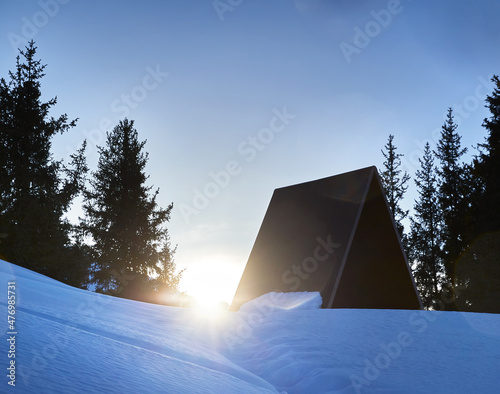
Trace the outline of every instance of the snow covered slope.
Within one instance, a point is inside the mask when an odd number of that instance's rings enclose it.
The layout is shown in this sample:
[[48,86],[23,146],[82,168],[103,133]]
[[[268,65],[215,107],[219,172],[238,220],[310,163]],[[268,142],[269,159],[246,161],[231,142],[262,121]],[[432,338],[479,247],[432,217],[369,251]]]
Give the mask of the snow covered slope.
[[[0,382],[0,392],[41,393],[366,393],[497,393],[500,387],[500,315],[439,312],[371,310],[317,310],[322,301],[317,293],[269,294],[251,302],[238,312],[227,312],[217,316],[201,314],[195,310],[154,305],[119,299],[72,288],[25,269],[0,261],[0,274],[4,297],[0,301],[3,338],[0,342],[0,364],[9,375],[10,361],[15,360],[15,387],[9,387],[7,375]],[[12,328],[8,323],[8,282],[14,282],[16,319]],[[14,352],[15,358],[8,358],[9,350]]]

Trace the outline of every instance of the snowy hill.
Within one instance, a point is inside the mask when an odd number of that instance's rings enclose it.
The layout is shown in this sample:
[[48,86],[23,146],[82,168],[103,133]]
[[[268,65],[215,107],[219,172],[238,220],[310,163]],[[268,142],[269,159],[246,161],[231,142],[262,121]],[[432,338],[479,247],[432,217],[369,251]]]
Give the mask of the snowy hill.
[[105,296],[73,288],[0,260],[0,272],[5,297],[0,301],[4,336],[0,348],[4,371],[15,377],[15,387],[9,387],[10,376],[4,376],[0,392],[42,393],[379,393],[495,393],[500,391],[500,315],[417,311],[366,310],[318,310],[321,301],[318,293],[269,294],[243,306],[241,311],[207,315],[195,310],[147,304]]

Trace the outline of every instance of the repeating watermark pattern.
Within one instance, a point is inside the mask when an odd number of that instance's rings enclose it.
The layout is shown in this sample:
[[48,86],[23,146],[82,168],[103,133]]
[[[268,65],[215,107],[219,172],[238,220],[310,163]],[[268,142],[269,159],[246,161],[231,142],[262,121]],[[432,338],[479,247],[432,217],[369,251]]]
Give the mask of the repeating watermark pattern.
[[461,291],[465,290],[466,286],[457,286],[451,297],[450,296],[447,288],[442,289],[440,295],[440,299],[436,300],[435,304],[439,309],[432,311],[416,311],[410,314],[408,318],[408,324],[412,331],[402,330],[396,336],[395,340],[387,344],[383,343],[380,344],[381,351],[374,358],[367,358],[363,360],[364,366],[362,373],[349,375],[352,386],[358,394],[361,393],[363,388],[368,386],[382,375],[383,371],[388,369],[403,353],[403,350],[411,345],[418,338],[414,338],[415,334],[419,335],[425,332],[428,328],[430,323],[436,321],[446,308],[445,305],[455,302]]
[[[45,369],[50,366],[51,362],[67,347],[74,331],[79,328],[78,324],[69,322],[65,322],[63,332],[55,334],[51,333],[47,334],[51,342],[46,344],[41,348],[31,348],[31,361],[25,365],[18,366],[18,375],[22,382],[27,387],[30,383],[30,378],[40,376]],[[78,304],[75,311],[82,317],[95,318],[100,313],[104,313],[104,307],[112,301],[112,297],[108,296],[96,296],[94,297],[85,297],[85,301]],[[111,273],[114,280],[117,285],[116,289],[109,290],[113,295],[117,295],[123,291],[124,287],[128,285],[128,281],[133,279],[133,274],[118,273],[115,269]]]
[[[481,103],[484,102],[490,88],[488,81],[484,76],[477,77],[478,83],[475,88],[473,94],[467,96],[460,102],[452,105],[454,120],[457,125],[463,120],[468,118],[474,112],[481,107]],[[402,166],[405,170],[411,172],[420,167],[419,159],[421,159],[423,155],[425,146],[428,143],[435,146],[441,138],[442,127],[440,126],[433,129],[429,138],[423,140],[415,139],[414,143],[417,147],[407,156],[403,156],[401,160]],[[443,115],[443,121],[446,121],[448,110]]]
[[[113,100],[110,105],[110,110],[121,118],[129,116],[132,110],[138,108],[139,104],[146,100],[150,92],[158,88],[168,76],[169,73],[161,70],[158,63],[154,68],[150,66],[145,67],[146,74],[141,78],[141,82],[134,86],[126,93],[121,94],[121,96]],[[91,154],[93,150],[97,151],[97,146],[104,142],[106,134],[113,126],[113,122],[109,117],[104,117],[99,122],[98,127],[90,130],[84,129],[82,132],[87,141],[88,153]],[[67,157],[76,153],[77,147],[68,145],[66,148]]]
[[375,356],[373,360],[365,359],[364,362],[365,366],[363,370],[363,378],[353,373],[350,377],[351,382],[353,387],[357,393],[361,393],[361,389],[365,386],[368,386],[381,375],[381,371],[388,369],[394,360],[398,359],[401,355],[402,349],[411,345],[413,341],[411,334],[406,331],[401,331],[397,336],[396,340],[385,344],[383,342],[380,346],[382,351]]
[[283,283],[291,285],[290,291],[294,291],[299,288],[302,280],[307,280],[310,276],[313,273],[318,269],[319,263],[324,261],[334,254],[335,250],[341,246],[341,243],[332,242],[331,235],[328,235],[325,240],[320,237],[315,238],[318,244],[314,250],[313,254],[302,261],[300,265],[293,265],[290,270],[285,271],[282,276]]
[[[212,200],[219,196],[221,192],[227,188],[233,178],[242,173],[243,167],[239,160],[229,160],[222,170],[208,172],[210,180],[201,187],[193,189],[193,195],[190,204],[180,203],[180,211],[185,222],[190,225],[192,215],[197,215],[206,208],[207,208]],[[282,132],[296,116],[296,114],[288,113],[286,105],[281,109],[274,108],[272,111],[274,115],[269,121],[267,127],[263,128],[255,135],[252,135],[237,145],[237,153],[244,158],[247,163],[254,161],[260,152],[273,142],[276,134]]]
[[383,30],[387,29],[393,20],[394,16],[398,15],[403,11],[403,7],[400,3],[400,0],[389,0],[386,8],[378,11],[372,9],[370,12],[371,19],[361,28],[357,26],[354,29],[354,36],[351,43],[343,41],[339,46],[348,64],[351,63],[353,55],[359,55],[372,41],[375,38],[381,34]]
[[225,18],[224,14],[228,12],[233,12],[237,6],[238,7],[244,1],[242,0],[214,0],[212,3],[214,9],[218,16],[220,21],[223,22]]
[[40,30],[46,26],[52,18],[56,17],[59,12],[62,5],[68,4],[71,0],[39,0],[38,3],[40,10],[36,12],[29,18],[24,16],[21,19],[22,24],[20,34],[17,34],[13,32],[8,33],[8,38],[13,50],[17,52],[17,48],[24,46],[38,34]]
[[7,341],[9,344],[9,349],[7,355],[9,362],[7,369],[8,373],[7,376],[8,380],[7,381],[8,385],[12,386],[16,386],[16,338],[17,334],[16,323],[16,282],[11,280],[8,284],[7,296],[8,300],[8,317],[7,321],[8,325],[7,336]]
[[140,103],[146,100],[148,93],[159,87],[160,85],[169,74],[160,70],[160,66],[158,63],[154,69],[148,65],[146,68],[146,73],[143,77],[141,83],[133,87],[128,94],[122,94],[120,98],[114,100],[111,104],[111,110],[121,118],[126,117],[129,115],[132,109],[136,109]]
[[[335,250],[339,248],[342,244],[332,241],[331,233],[324,238],[320,236],[316,237],[317,244],[310,256],[305,258],[300,265],[293,265],[291,270],[287,270],[283,273],[282,278],[283,284],[290,285],[289,290],[291,293],[299,288],[301,281],[309,279],[311,274],[317,270],[319,266],[319,262],[324,262],[335,253]],[[263,323],[266,316],[272,314],[276,309],[281,304],[286,293],[275,291],[277,292],[271,292],[270,296],[271,302],[265,304],[257,303],[256,310],[247,314],[243,315],[234,332],[232,333],[224,332],[223,338],[227,348],[231,353],[234,352],[235,347],[244,343],[244,341],[250,339],[255,328]],[[296,276],[289,276],[293,273]]]
[[237,316],[241,319],[236,326],[236,330],[229,332],[227,331],[223,333],[223,339],[227,349],[232,353],[235,351],[236,347],[241,345],[253,335],[253,330],[263,323],[265,319],[265,316],[272,314],[276,310],[277,306],[281,304],[283,299],[284,293],[277,292],[273,292],[270,294],[271,302],[266,304],[262,304],[258,303],[255,311],[241,316]]

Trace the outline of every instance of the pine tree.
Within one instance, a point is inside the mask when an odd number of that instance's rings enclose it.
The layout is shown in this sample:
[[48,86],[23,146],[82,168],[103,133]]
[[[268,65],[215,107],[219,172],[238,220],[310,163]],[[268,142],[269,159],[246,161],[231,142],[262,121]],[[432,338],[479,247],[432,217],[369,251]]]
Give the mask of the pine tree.
[[481,223],[480,227],[482,232],[496,232],[500,231],[500,130],[500,80],[498,76],[493,76],[492,81],[495,85],[492,94],[486,97],[486,107],[491,111],[491,118],[484,118],[483,125],[488,133],[485,144],[479,144],[483,150],[476,165],[479,175],[483,181],[484,191],[482,201]]
[[[112,131],[107,134],[106,147],[99,147],[99,157],[97,171],[93,173],[90,190],[86,191],[84,201],[85,218],[82,223],[83,230],[93,240],[93,280],[98,291],[146,301],[145,294],[157,293],[160,289],[176,290],[179,278],[174,272],[173,251],[170,247],[169,236],[165,224],[170,218],[172,203],[165,209],[158,207],[156,200],[159,190],[151,194],[152,186],[145,185],[148,178],[144,172],[149,155],[143,151],[146,141],[140,142],[133,121],[124,118]],[[149,278],[156,276],[156,281]]]
[[490,110],[491,116],[482,122],[488,133],[485,143],[479,145],[482,150],[479,156],[474,159],[471,172],[474,183],[473,191],[476,203],[472,205],[473,209],[473,222],[469,230],[469,246],[460,260],[457,272],[458,277],[467,287],[462,296],[458,299],[463,309],[480,312],[500,313],[500,180],[500,80],[498,76],[494,76],[492,80],[494,87],[492,94],[486,97],[486,107]]
[[465,238],[465,217],[467,209],[467,202],[465,196],[467,192],[464,188],[465,182],[465,167],[461,162],[461,157],[466,153],[467,149],[461,147],[461,138],[457,131],[457,126],[454,121],[452,108],[449,108],[445,122],[442,126],[441,135],[435,154],[441,163],[438,169],[438,201],[442,216],[442,227],[441,231],[442,243],[442,251],[448,284],[451,285],[451,293],[457,284],[455,268],[459,257],[467,245]]
[[379,172],[381,180],[396,227],[403,241],[403,245],[406,246],[406,238],[404,232],[404,226],[402,222],[408,215],[409,211],[401,208],[400,204],[408,188],[407,184],[410,178],[407,172],[404,172],[400,169],[401,165],[401,158],[403,155],[396,152],[397,148],[393,143],[394,136],[389,134],[388,142],[382,151],[385,161],[383,162],[384,170]]
[[6,215],[9,205],[10,184],[8,163],[9,149],[10,144],[7,137],[9,128],[8,121],[11,111],[11,103],[10,90],[4,78],[0,78],[0,83],[0,258],[7,259],[5,255],[2,254],[6,252],[5,238],[8,236],[8,229],[9,225]]
[[76,125],[76,120],[70,121],[65,113],[58,118],[49,117],[49,111],[57,102],[56,98],[42,103],[41,96],[41,80],[44,75],[45,65],[35,58],[36,48],[32,40],[17,59],[15,72],[9,72],[9,83],[2,78],[0,82],[0,144],[2,171],[0,185],[0,222],[2,237],[0,245],[2,257],[10,261],[67,283],[80,286],[85,283],[86,269],[82,252],[71,240],[72,227],[64,217],[74,197],[81,191],[86,170],[84,154],[85,145],[73,156],[71,166],[66,168],[62,161],[54,161],[51,154],[51,140],[56,134],[65,132]]
[[436,171],[434,164],[434,158],[429,143],[425,145],[423,158],[419,160],[421,167],[416,173],[415,183],[417,187],[419,198],[414,205],[415,216],[411,218],[411,227],[409,239],[409,257],[412,262],[413,270],[416,282],[425,307],[430,308],[434,306],[434,302],[439,299],[439,294],[444,269],[442,265],[440,249],[441,239],[440,229],[441,219],[441,211],[438,205]]

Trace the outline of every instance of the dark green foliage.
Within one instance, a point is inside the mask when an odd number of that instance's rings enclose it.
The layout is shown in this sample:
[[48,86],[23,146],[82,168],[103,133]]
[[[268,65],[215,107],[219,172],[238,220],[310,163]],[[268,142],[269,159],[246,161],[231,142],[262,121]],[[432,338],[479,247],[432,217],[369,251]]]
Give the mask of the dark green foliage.
[[500,80],[498,76],[493,76],[492,81],[495,85],[493,92],[486,98],[487,106],[491,113],[491,117],[484,119],[483,125],[486,129],[488,133],[485,144],[479,144],[483,151],[475,162],[476,166],[477,176],[481,179],[484,189],[481,204],[482,208],[479,215],[481,224],[477,227],[479,233],[500,231],[500,130]]
[[402,239],[404,244],[406,244],[404,233],[404,227],[401,221],[406,218],[408,214],[408,210],[405,211],[401,208],[400,203],[408,188],[407,184],[410,178],[407,172],[403,172],[400,168],[402,154],[397,153],[397,148],[393,143],[394,135],[389,135],[388,141],[382,152],[385,161],[383,162],[384,170],[380,171],[380,175],[385,194],[398,231]]
[[[94,262],[92,278],[97,287],[97,291],[138,299],[153,299],[151,294],[166,290],[176,290],[180,276],[174,273],[173,252],[170,247],[169,237],[165,224],[169,220],[172,207],[172,203],[165,209],[159,208],[156,202],[158,191],[151,193],[152,187],[145,186],[147,179],[145,168],[148,158],[147,153],[143,153],[145,141],[140,142],[133,122],[125,119],[107,134],[106,147],[99,147],[99,158],[97,170],[90,181],[90,188],[85,194],[84,210],[85,216],[82,226],[83,232],[93,240],[92,251]],[[151,275],[157,279],[150,279]]]
[[[429,172],[431,159],[427,146],[421,170],[416,172],[420,198],[415,207],[415,216],[412,220],[411,243],[410,256],[414,266],[417,283],[427,307],[434,307],[472,311],[500,313],[500,135],[500,79],[496,76],[491,79],[495,85],[493,93],[485,99],[492,116],[484,120],[483,125],[488,133],[485,143],[479,145],[482,149],[479,156],[475,157],[472,164],[464,164],[461,159],[466,150],[460,146],[460,139],[451,108],[442,127],[441,137],[435,153],[440,165],[437,170],[437,193],[433,198],[431,178],[422,176]],[[432,212],[432,200],[438,208],[436,213],[438,238],[437,243],[442,248],[428,247],[436,244],[422,241],[431,239],[429,233],[430,226],[424,227],[418,224],[423,222],[422,212],[427,212],[428,221]],[[444,272],[438,273],[435,283],[435,267],[439,268],[444,266]],[[429,256],[428,264],[425,255]],[[434,294],[437,289],[440,294]]]
[[466,173],[461,158],[466,152],[467,148],[461,148],[461,138],[457,131],[457,126],[454,122],[453,111],[449,107],[446,120],[442,127],[441,135],[435,154],[440,163],[438,170],[438,201],[442,216],[442,226],[440,234],[442,245],[442,257],[444,261],[448,285],[450,284],[452,290],[456,285],[456,274],[455,270],[457,259],[465,249],[467,245],[465,232],[466,232],[465,214],[468,210],[466,196],[468,192],[465,187]]
[[441,233],[442,211],[438,204],[436,172],[434,165],[434,158],[428,142],[424,149],[423,159],[419,159],[421,167],[416,173],[415,181],[418,191],[419,198],[414,205],[414,215],[411,219],[411,227],[409,239],[409,257],[413,264],[413,273],[425,308],[431,308],[439,297],[444,271],[441,257]]
[[500,313],[500,232],[491,232],[478,237],[458,260],[457,269],[457,276],[461,278],[465,289],[458,293],[457,302],[460,310],[468,311],[494,313]]
[[470,246],[459,261],[457,271],[458,278],[468,286],[459,301],[461,307],[467,310],[500,313],[500,295],[498,290],[500,281],[500,176],[500,79],[496,75],[492,79],[494,86],[492,94],[486,97],[486,106],[492,115],[484,120],[483,125],[488,132],[485,143],[480,144],[482,151],[479,156],[475,158],[470,170],[469,181],[472,193],[470,214],[467,221],[468,238]]
[[15,72],[9,72],[10,81],[0,80],[0,159],[1,163],[0,198],[0,230],[1,236],[0,251],[1,257],[9,261],[73,285],[84,285],[86,278],[85,253],[70,239],[72,227],[63,216],[68,210],[73,199],[81,190],[86,169],[84,154],[85,145],[73,156],[71,166],[66,168],[61,161],[54,161],[51,155],[51,140],[56,134],[65,132],[76,125],[76,120],[70,121],[65,113],[58,118],[49,117],[49,111],[57,102],[56,98],[42,103],[40,81],[44,75],[45,66],[35,58],[36,48],[32,40],[17,59]]

